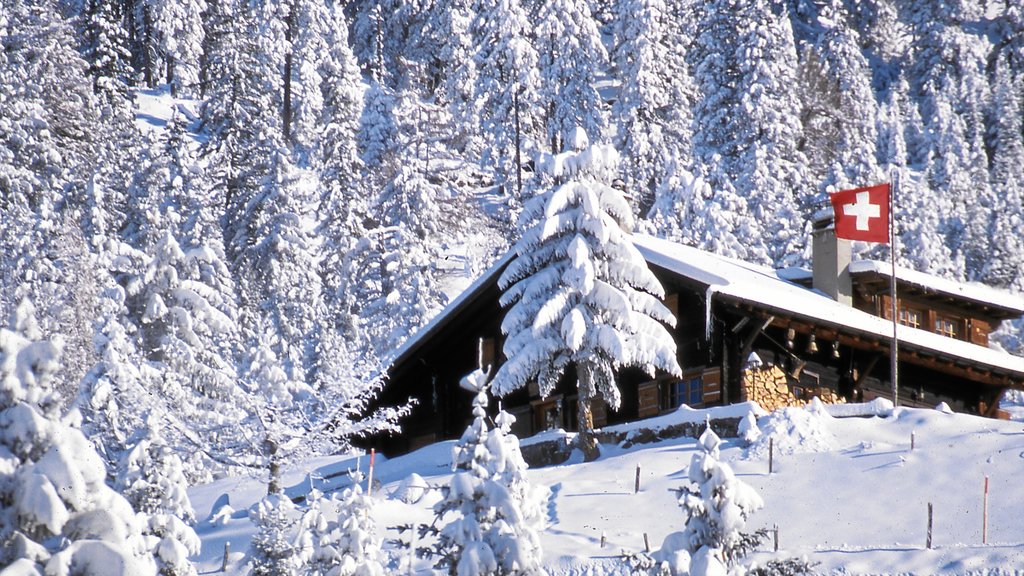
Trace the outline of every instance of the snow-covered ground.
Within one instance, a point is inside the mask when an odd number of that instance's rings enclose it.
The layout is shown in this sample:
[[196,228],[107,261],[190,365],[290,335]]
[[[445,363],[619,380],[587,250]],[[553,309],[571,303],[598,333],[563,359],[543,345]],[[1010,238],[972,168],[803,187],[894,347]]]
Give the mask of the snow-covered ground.
[[[751,517],[750,528],[779,526],[780,555],[807,557],[821,572],[862,574],[1009,573],[1024,569],[1024,492],[1017,483],[1024,466],[1024,424],[939,411],[898,408],[887,416],[836,418],[821,410],[788,409],[757,418],[764,435],[748,448],[735,439],[725,439],[721,457],[764,498],[766,507]],[[642,551],[645,532],[655,550],[666,535],[681,528],[685,520],[671,490],[681,485],[697,442],[692,439],[673,439],[629,448],[603,445],[601,459],[585,464],[577,453],[566,464],[530,470],[530,482],[548,488],[547,521],[542,537],[546,564],[552,574],[615,574],[622,568],[617,556],[623,551]],[[191,489],[204,548],[198,560],[200,574],[221,569],[225,542],[231,542],[228,574],[244,573],[244,557],[253,528],[244,511],[259,499],[265,489],[258,479],[230,478]],[[389,526],[433,520],[431,506],[440,498],[435,491],[416,504],[407,504],[392,496],[401,481],[415,471],[434,486],[447,481],[452,443],[446,441],[391,460],[378,457],[374,475],[382,484],[375,491],[377,524],[383,538],[398,539],[400,534]],[[365,457],[315,459],[293,469],[286,479],[291,495],[303,495],[312,481],[327,488],[345,483],[344,469],[368,465]],[[213,504],[226,493],[235,512],[222,526],[206,521]],[[407,553],[387,545],[398,557],[395,573],[429,574],[427,563],[418,559],[409,570]],[[683,408],[657,424],[704,420],[704,413]],[[934,549],[925,549],[928,502],[934,506]],[[984,487],[989,480],[988,543],[982,544]],[[764,561],[772,556],[770,540],[750,559]],[[766,446],[772,437],[775,471],[769,475]],[[737,408],[716,409],[712,417],[737,416]],[[641,470],[641,491],[633,493],[637,465]]]

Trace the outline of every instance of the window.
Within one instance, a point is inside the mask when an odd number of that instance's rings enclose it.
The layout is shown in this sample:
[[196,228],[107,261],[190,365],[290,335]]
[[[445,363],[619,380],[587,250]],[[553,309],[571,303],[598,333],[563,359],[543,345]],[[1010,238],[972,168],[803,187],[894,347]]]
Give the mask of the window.
[[922,321],[922,314],[919,310],[903,307],[901,305],[898,315],[898,321],[900,324],[915,328],[920,328]]
[[680,380],[673,380],[663,383],[662,387],[661,402],[661,410],[668,410],[676,408],[683,404],[687,404],[691,406],[698,406],[702,404],[703,400],[703,383],[700,375]]
[[935,323],[935,332],[944,336],[960,339],[962,334],[961,323],[959,319],[943,316],[936,316]]

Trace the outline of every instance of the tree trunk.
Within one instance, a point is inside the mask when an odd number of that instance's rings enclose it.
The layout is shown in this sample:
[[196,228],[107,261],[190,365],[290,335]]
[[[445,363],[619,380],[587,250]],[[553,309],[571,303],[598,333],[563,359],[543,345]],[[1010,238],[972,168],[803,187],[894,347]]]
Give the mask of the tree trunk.
[[578,409],[578,434],[577,438],[578,448],[583,452],[585,462],[595,461],[600,455],[600,450],[594,432],[594,426],[592,408],[592,401],[596,392],[590,377],[590,372],[578,365],[577,369]]
[[269,438],[264,441],[264,446],[267,454],[269,475],[267,491],[268,495],[282,493],[280,463],[278,457],[278,446],[277,442]]
[[295,34],[296,8],[293,4],[289,4],[287,14],[285,18],[286,38],[286,51],[283,74],[283,104],[282,115],[283,137],[286,144],[291,144],[292,120],[292,75],[293,69],[293,45]]
[[515,134],[515,152],[516,174],[516,202],[522,202],[522,170],[521,147],[521,128],[519,104],[519,93],[518,89],[514,94],[514,112]]

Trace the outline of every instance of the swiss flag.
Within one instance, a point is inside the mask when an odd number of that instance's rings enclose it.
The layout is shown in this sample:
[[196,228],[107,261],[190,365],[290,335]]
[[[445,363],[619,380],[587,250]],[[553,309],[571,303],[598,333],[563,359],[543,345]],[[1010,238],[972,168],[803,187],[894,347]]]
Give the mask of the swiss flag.
[[890,184],[886,183],[873,186],[835,192],[830,195],[834,212],[836,237],[845,239],[879,243],[889,243]]

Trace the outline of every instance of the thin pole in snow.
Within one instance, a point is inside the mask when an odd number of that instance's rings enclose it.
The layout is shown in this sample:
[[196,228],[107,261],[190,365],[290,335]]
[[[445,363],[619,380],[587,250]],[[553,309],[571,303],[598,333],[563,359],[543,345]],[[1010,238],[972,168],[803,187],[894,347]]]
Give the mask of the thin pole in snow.
[[774,441],[773,437],[769,437],[769,471],[768,469],[769,474],[773,474],[773,461],[774,445]]
[[984,481],[983,511],[983,525],[982,538],[983,544],[987,544],[988,520],[988,506],[989,484],[989,478],[986,474]]
[[224,554],[221,568],[221,572],[226,572],[228,567],[230,552],[230,542],[226,541],[224,545]]
[[927,532],[927,536],[926,545],[927,549],[932,549],[933,521],[933,505],[930,501],[927,507],[928,511]]
[[373,475],[375,460],[375,448],[371,448],[371,451],[369,467],[367,482],[367,488],[366,493],[369,495],[372,491],[372,485]]
[[641,476],[641,466],[638,462],[636,469],[635,482],[635,488],[634,493],[638,493],[640,488]]
[[896,254],[897,250],[895,230],[895,219],[896,195],[899,181],[898,172],[893,171],[890,176],[889,228],[890,240],[891,272],[890,284],[892,324],[893,329],[891,347],[891,381],[894,406],[899,406],[898,368],[898,337],[897,333],[898,319],[898,313],[896,271]]

